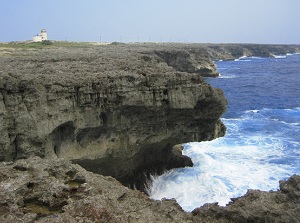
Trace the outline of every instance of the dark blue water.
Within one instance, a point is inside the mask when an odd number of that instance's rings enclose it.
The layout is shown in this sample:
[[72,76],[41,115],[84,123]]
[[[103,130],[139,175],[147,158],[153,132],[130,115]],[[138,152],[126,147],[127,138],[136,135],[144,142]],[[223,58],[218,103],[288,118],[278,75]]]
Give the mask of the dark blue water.
[[224,117],[236,117],[245,111],[249,110],[272,109],[291,109],[300,107],[300,54],[277,58],[243,58],[234,61],[216,62],[218,69],[221,74],[221,79],[207,79],[207,82],[213,85],[213,86],[222,88],[229,102],[228,111]]
[[229,202],[230,198],[243,195],[249,189],[278,190],[278,180],[285,179],[294,174],[300,174],[300,55],[296,54],[274,58],[243,58],[233,61],[217,61],[218,70],[221,74],[221,78],[207,78],[206,81],[215,87],[222,88],[228,101],[228,108],[222,119],[227,128],[226,136],[209,142],[196,142],[185,144],[184,153],[192,158],[195,166],[191,168],[184,168],[173,170],[155,179],[151,191],[151,196],[156,199],[167,198],[176,198],[179,203],[185,210],[190,211],[208,202],[218,202],[221,206]]

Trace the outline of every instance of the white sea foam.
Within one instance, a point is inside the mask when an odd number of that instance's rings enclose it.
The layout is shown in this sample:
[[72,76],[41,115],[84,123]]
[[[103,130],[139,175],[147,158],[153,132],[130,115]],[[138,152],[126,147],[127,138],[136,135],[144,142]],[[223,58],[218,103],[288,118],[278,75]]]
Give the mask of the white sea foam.
[[256,59],[264,59],[266,58],[260,57],[252,56],[249,58]]
[[241,56],[243,57],[238,57],[240,58],[233,60],[236,61],[248,62],[252,61],[251,58],[253,57]]
[[[232,81],[219,80],[216,86],[224,86],[228,93],[229,111],[222,120],[227,128],[226,136],[209,142],[193,143],[186,144],[183,152],[194,160],[194,167],[174,169],[159,177],[154,177],[153,185],[150,189],[150,194],[153,199],[176,198],[179,203],[187,212],[206,203],[217,202],[221,205],[228,203],[232,197],[237,197],[245,194],[248,189],[278,190],[278,180],[285,179],[294,174],[300,174],[300,143],[299,139],[300,131],[300,110],[299,103],[297,104],[299,92],[294,92],[297,87],[291,86],[292,91],[285,92],[275,84],[273,90],[282,92],[286,99],[288,103],[274,100],[274,104],[269,103],[269,100],[264,101],[264,99],[252,100],[256,95],[249,95],[249,101],[239,107],[233,104],[238,98],[233,97],[243,90],[241,86],[245,85],[254,90],[251,86],[256,86],[252,81],[259,83],[256,77],[249,79],[237,78]],[[225,68],[220,78],[232,75],[239,77],[243,73],[247,74],[248,64],[229,61],[220,63],[219,68]],[[276,63],[272,63],[271,73],[284,79],[288,71],[281,76],[281,72],[273,73],[274,66],[281,71],[280,63],[291,60],[293,67],[299,65],[297,56],[283,60],[278,59]],[[265,68],[271,58],[254,58],[241,58],[240,60],[253,60],[253,69],[248,73],[257,72],[261,70],[255,63]],[[290,85],[297,85],[297,74],[288,78]],[[288,109],[274,109],[276,106]],[[272,81],[272,78],[262,79]],[[235,71],[240,68],[242,72]],[[242,80],[237,85],[237,80]],[[238,91],[236,86],[241,87]],[[259,72],[260,76],[265,74]]]
[[285,59],[286,57],[286,55],[274,55],[273,54],[274,58],[279,59]]
[[[298,161],[291,161],[299,159],[299,143],[287,138],[286,135],[295,122],[285,123],[283,121],[285,113],[299,112],[299,108],[289,110],[287,109],[277,110],[267,109],[246,111],[240,118],[228,119],[222,119],[228,129],[225,137],[216,139],[208,142],[192,143],[185,144],[184,154],[192,158],[195,167],[187,168],[181,168],[170,171],[163,175],[154,178],[153,184],[150,190],[151,198],[155,199],[170,198],[175,198],[185,211],[190,211],[206,203],[217,202],[221,205],[226,205],[230,200],[230,198],[237,197],[245,194],[248,189],[258,189],[266,191],[278,189],[278,181],[286,178],[300,170],[297,166]],[[273,125],[280,125],[281,129],[276,132]],[[273,121],[269,116],[273,114],[277,115]],[[286,148],[291,148],[291,152]],[[294,126],[296,129],[300,126]]]
[[225,205],[234,197],[240,196],[246,193],[247,189],[276,190],[278,187],[278,180],[287,175],[289,173],[284,167],[264,162],[270,156],[279,157],[282,155],[280,151],[275,150],[266,152],[260,149],[261,138],[257,137],[246,141],[244,145],[236,145],[236,142],[230,140],[230,145],[222,139],[217,139],[212,142],[190,143],[186,145],[185,154],[192,157],[195,167],[171,171],[162,176],[156,178],[151,189],[151,198],[155,199],[170,198],[175,198],[178,202],[186,211],[190,211],[197,207],[206,203],[217,202],[221,205]]
[[258,113],[260,111],[258,110],[249,110],[244,113]]
[[236,78],[236,76],[234,75],[223,75],[225,76],[221,75],[217,78],[229,79],[232,78]]
[[244,58],[246,58],[246,56],[241,56],[243,57],[239,57],[239,58],[234,60],[234,61],[238,61]]

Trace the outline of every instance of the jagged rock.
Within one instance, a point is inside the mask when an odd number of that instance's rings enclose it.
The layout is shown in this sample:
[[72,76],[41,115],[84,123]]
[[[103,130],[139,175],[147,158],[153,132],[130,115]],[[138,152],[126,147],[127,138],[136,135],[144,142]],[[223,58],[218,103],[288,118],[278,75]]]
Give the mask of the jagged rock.
[[298,223],[300,220],[300,176],[295,175],[284,181],[280,181],[280,191],[274,191],[266,192],[258,190],[249,190],[243,197],[232,199],[232,202],[225,207],[221,207],[216,204],[207,204],[194,210],[193,214],[203,220],[207,219],[209,220],[213,219],[217,221],[226,222],[275,222]]
[[[46,158],[60,157],[73,160],[89,170],[114,177],[125,184],[142,189],[145,174],[162,172],[175,167],[192,165],[191,160],[179,153],[173,153],[173,146],[183,142],[210,140],[224,135],[226,128],[219,119],[226,109],[226,100],[221,90],[213,88],[204,82],[198,73],[181,72],[179,64],[174,68],[158,55],[160,51],[175,53],[174,49],[133,45],[91,46],[84,47],[50,48],[31,50],[15,50],[9,55],[0,57],[2,71],[0,77],[0,117],[1,123],[0,152],[2,161],[16,160],[36,155]],[[188,58],[194,58],[192,62],[210,61],[209,69],[213,63],[203,50],[194,50],[190,55],[185,48],[177,48],[178,56],[183,54]],[[206,62],[201,65],[206,67]]]
[[79,166],[63,159],[42,159],[38,157],[34,157],[26,160],[19,160],[14,163],[0,163],[0,222],[44,222],[117,222],[193,222],[194,217],[190,214],[184,212],[175,200],[153,201],[141,192],[132,190],[123,186],[117,181],[111,177],[106,177],[88,172]]
[[286,181],[280,181],[280,191],[265,192],[257,190],[249,190],[245,196],[234,199],[227,207],[220,207],[216,204],[208,204],[196,209],[191,213],[184,212],[175,200],[169,200],[155,201],[150,199],[142,192],[125,187],[112,177],[95,174],[87,171],[78,165],[63,159],[42,159],[38,157],[33,157],[28,159],[0,163],[0,222],[44,222],[144,222],[207,222],[218,222],[222,223],[229,222],[299,222],[300,216],[300,176],[295,175]]
[[256,57],[274,57],[274,55],[285,55],[288,53],[299,53],[300,51],[300,46],[298,45],[283,45],[261,44],[208,44],[204,46],[204,47],[207,53],[209,53],[210,57],[215,60],[233,60],[244,56],[251,57],[251,56]]
[[[82,47],[35,49],[27,50],[0,48],[0,160],[5,162],[0,163],[0,222],[7,222],[233,222],[299,222],[299,176],[294,176],[288,181],[282,181],[280,185],[281,191],[271,193],[251,190],[243,197],[235,200],[225,208],[210,204],[194,211],[194,216],[183,211],[174,200],[153,201],[140,192],[131,190],[119,184],[115,179],[91,173],[58,157],[70,159],[93,171],[113,176],[127,185],[143,187],[144,175],[154,172],[159,173],[166,169],[192,165],[191,160],[181,154],[181,147],[175,144],[184,142],[208,140],[225,135],[225,127],[218,118],[225,112],[226,101],[221,90],[215,89],[203,82],[201,76],[216,76],[217,72],[211,59],[234,59],[240,56],[269,56],[288,53],[299,52],[299,46],[257,45],[172,44],[168,45],[116,45],[101,47],[86,46]],[[37,157],[26,160],[17,160],[35,155],[45,158],[43,160]]]
[[220,75],[219,74],[216,70],[215,64],[213,62],[208,56],[207,58],[207,53],[204,49],[200,48],[185,50],[172,50],[156,51],[156,54],[164,60],[170,66],[179,71],[191,73],[197,73],[205,77],[217,77]]

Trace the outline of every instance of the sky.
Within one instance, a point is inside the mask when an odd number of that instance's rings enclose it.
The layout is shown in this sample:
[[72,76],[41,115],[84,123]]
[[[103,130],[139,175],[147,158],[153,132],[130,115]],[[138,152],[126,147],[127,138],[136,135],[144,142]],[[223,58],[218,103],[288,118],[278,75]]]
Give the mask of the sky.
[[53,0],[49,1],[43,0],[0,0],[0,42],[4,42],[30,40],[44,28],[47,30],[48,39],[52,40],[75,41],[116,42],[176,42],[211,43],[260,43],[283,44],[300,44],[300,0],[178,0]]

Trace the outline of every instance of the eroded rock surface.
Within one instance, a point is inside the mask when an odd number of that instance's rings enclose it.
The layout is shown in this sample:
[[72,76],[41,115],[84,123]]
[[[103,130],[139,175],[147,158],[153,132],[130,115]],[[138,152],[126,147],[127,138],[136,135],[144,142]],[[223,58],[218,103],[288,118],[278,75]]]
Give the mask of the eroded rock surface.
[[106,177],[88,172],[79,166],[62,159],[51,160],[36,157],[24,160],[19,160],[14,163],[0,163],[0,222],[6,223],[31,222],[62,222],[67,223],[84,222],[99,223],[113,222],[117,223],[124,222],[193,222],[194,217],[190,214],[184,212],[175,200],[153,201],[140,191],[132,190],[122,185],[112,177]]
[[[218,118],[225,112],[226,101],[221,91],[203,83],[201,76],[216,76],[217,72],[211,59],[234,59],[241,56],[269,56],[300,51],[296,46],[273,46],[263,47],[232,45],[181,45],[162,46],[136,45],[97,47],[54,48],[25,50],[0,48],[0,161],[0,218],[0,222],[299,222],[299,176],[294,176],[288,180],[280,183],[280,192],[264,192],[252,190],[226,207],[220,207],[215,204],[208,204],[192,212],[194,216],[183,211],[174,200],[153,201],[140,192],[131,190],[123,186],[115,179],[94,174],[65,159],[70,159],[95,172],[113,176],[128,185],[143,186],[143,173],[160,172],[169,168],[192,165],[191,160],[181,154],[181,146],[175,144],[184,142],[208,140],[224,135],[225,128]],[[40,157],[18,160],[36,155]]]
[[266,192],[258,190],[250,190],[243,196],[236,199],[232,199],[232,202],[225,207],[221,207],[216,204],[207,204],[194,210],[193,213],[201,219],[214,220],[222,222],[274,222],[296,223],[300,222],[300,176],[295,175],[285,181],[280,181],[280,191],[274,191]]
[[285,45],[263,44],[207,44],[203,46],[212,59],[217,60],[233,60],[244,56],[251,57],[274,57],[280,55],[285,55],[289,53],[300,53],[300,45]]
[[112,177],[95,174],[87,171],[78,165],[60,158],[52,159],[42,159],[39,156],[14,162],[0,163],[0,222],[6,223],[31,222],[100,222],[188,222],[203,223],[218,222],[222,223],[235,222],[283,222],[298,223],[300,218],[300,176],[295,175],[286,181],[280,181],[280,191],[265,192],[257,190],[250,190],[241,198],[233,199],[232,203],[225,207],[220,207],[216,204],[208,204],[196,209],[191,213],[184,212],[175,200],[169,200],[155,201],[150,199],[142,192],[125,187]]
[[[201,70],[216,72],[209,55],[199,48],[191,51],[187,48],[160,46],[129,45],[91,46],[51,48],[24,50],[17,49],[10,51],[0,57],[1,70],[0,77],[0,119],[1,123],[0,146],[1,161],[17,160],[35,155],[46,158],[65,158],[75,161],[87,169],[101,174],[113,176],[125,184],[137,187],[142,186],[145,173],[160,173],[165,170],[181,166],[192,166],[191,160],[177,152],[173,146],[183,142],[209,140],[225,135],[225,127],[219,119],[225,111],[227,102],[221,90],[213,88],[202,80]],[[174,62],[166,57],[167,53],[174,56]]]

